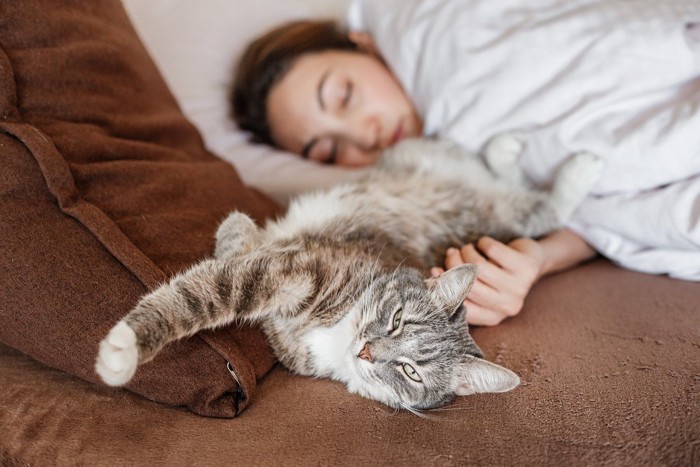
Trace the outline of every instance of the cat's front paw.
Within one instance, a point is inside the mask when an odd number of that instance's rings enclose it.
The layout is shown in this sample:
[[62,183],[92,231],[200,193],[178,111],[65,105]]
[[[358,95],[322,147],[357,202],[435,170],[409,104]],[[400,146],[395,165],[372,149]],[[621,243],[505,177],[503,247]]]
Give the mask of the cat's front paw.
[[106,338],[100,343],[99,352],[95,368],[98,374],[107,385],[114,386],[120,386],[126,384],[134,375],[138,366],[138,352],[137,341],[135,333],[124,321],[121,321],[113,327]]

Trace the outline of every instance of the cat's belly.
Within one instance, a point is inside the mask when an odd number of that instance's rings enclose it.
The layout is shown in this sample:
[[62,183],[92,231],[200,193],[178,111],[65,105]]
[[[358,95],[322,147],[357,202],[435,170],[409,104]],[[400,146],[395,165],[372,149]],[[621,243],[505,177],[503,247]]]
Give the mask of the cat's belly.
[[353,188],[348,185],[341,185],[324,192],[307,193],[296,198],[290,205],[286,216],[278,221],[268,223],[266,229],[273,238],[290,238],[302,232],[313,231],[322,231],[325,226],[340,216],[345,215],[354,209],[348,203],[352,204],[352,198],[347,194]]

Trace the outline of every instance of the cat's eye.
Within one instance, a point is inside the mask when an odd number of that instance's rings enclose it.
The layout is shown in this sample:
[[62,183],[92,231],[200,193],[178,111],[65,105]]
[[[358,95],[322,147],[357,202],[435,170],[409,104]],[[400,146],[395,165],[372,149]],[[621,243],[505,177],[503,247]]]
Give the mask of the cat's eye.
[[394,314],[392,318],[392,323],[391,330],[392,332],[396,330],[400,326],[402,317],[402,308],[400,307]]
[[407,363],[403,363],[402,368],[405,374],[412,380],[416,382],[422,382],[421,378],[416,371],[413,366]]

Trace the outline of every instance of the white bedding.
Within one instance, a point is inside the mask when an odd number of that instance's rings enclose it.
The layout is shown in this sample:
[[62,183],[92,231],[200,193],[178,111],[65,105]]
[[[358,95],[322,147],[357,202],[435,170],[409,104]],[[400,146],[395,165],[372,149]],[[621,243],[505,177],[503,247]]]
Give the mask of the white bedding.
[[370,32],[385,59],[416,104],[425,121],[425,133],[449,137],[476,151],[494,134],[514,130],[522,133],[527,145],[520,164],[536,183],[547,184],[563,159],[582,149],[603,157],[607,166],[591,197],[580,207],[570,225],[600,252],[627,268],[700,281],[700,25],[700,1],[620,0],[354,0],[348,18],[351,28]]

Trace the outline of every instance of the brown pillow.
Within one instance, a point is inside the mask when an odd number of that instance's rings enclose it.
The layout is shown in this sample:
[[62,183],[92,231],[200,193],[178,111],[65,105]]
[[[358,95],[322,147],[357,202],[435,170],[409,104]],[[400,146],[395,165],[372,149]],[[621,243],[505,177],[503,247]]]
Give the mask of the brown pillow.
[[[23,0],[19,2],[0,2],[0,252],[0,340],[47,364],[91,381],[99,381],[93,369],[98,343],[145,292],[212,252],[216,225],[233,209],[244,211],[258,221],[280,212],[278,207],[262,195],[244,186],[233,168],[206,151],[198,133],[182,114],[134,31],[119,0]],[[174,344],[138,371],[129,388],[151,399],[172,405],[185,405],[201,415],[232,417],[245,407],[254,391],[256,381],[274,365],[274,357],[259,330],[229,328],[202,334]],[[230,362],[241,387],[226,369]]]

